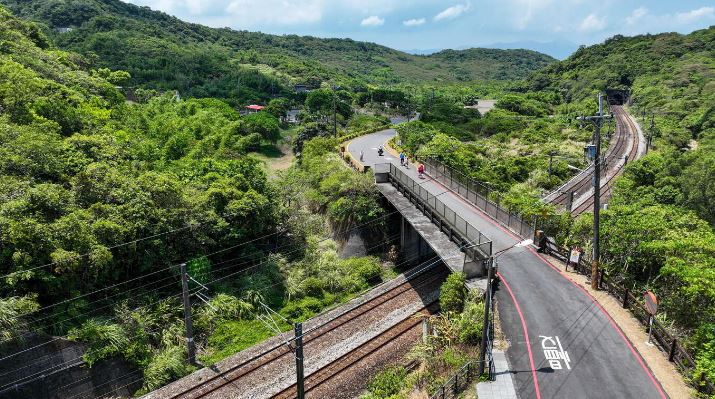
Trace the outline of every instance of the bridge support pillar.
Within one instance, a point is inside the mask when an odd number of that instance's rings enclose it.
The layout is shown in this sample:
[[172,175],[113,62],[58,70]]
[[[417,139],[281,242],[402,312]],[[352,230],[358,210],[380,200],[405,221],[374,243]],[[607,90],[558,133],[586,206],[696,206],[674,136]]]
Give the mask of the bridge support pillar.
[[404,216],[401,216],[400,229],[400,246],[404,256],[408,264],[418,264],[427,259],[434,253],[432,249],[423,239],[413,226],[408,222]]
[[463,271],[467,279],[471,279],[476,278],[483,277],[487,275],[487,269],[483,260],[470,260],[465,252],[465,259]]

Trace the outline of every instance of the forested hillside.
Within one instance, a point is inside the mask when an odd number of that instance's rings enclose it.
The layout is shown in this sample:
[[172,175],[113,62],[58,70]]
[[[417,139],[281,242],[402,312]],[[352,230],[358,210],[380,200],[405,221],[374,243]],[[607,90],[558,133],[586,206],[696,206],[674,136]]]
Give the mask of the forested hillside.
[[[601,227],[603,251],[601,260],[612,276],[623,280],[634,292],[651,289],[660,297],[660,317],[696,356],[698,367],[692,378],[715,378],[715,211],[715,26],[686,35],[671,33],[630,37],[616,36],[600,44],[581,48],[566,60],[551,65],[529,77],[526,81],[505,88],[494,109],[480,118],[459,107],[458,99],[443,96],[424,105],[422,121],[398,126],[400,144],[409,152],[424,157],[435,157],[466,175],[487,183],[502,195],[491,194],[511,210],[524,214],[556,213],[539,199],[543,193],[556,187],[573,174],[566,164],[583,166],[582,148],[591,138],[592,126],[576,122],[577,115],[593,115],[597,110],[597,92],[609,89],[625,89],[631,92],[631,112],[638,117],[646,135],[653,137],[653,147],[647,156],[630,164],[617,182],[607,210],[602,211]],[[563,215],[558,216],[559,226],[553,232],[564,246],[577,245],[589,252],[593,233],[592,216],[587,214],[575,220]],[[614,130],[609,122],[602,131],[604,139]],[[549,153],[554,155],[553,166],[549,168]]]
[[[114,281],[123,280],[209,249],[222,247],[241,239],[272,231],[275,221],[275,204],[261,167],[253,159],[242,157],[257,138],[247,132],[246,123],[230,107],[218,101],[196,100],[178,103],[170,97],[158,97],[145,106],[129,106],[113,84],[128,77],[127,73],[79,69],[82,57],[53,49],[38,27],[12,17],[0,7],[0,74],[3,78],[0,84],[0,243],[0,271],[7,291],[34,295],[40,303],[46,303]],[[113,250],[112,246],[144,237],[155,237]],[[75,312],[83,310],[82,302],[72,304]]]
[[[374,256],[340,259],[334,237],[340,238],[358,223],[370,232],[367,242],[373,249],[387,245],[381,208],[370,177],[352,172],[333,151],[338,140],[322,138],[305,145],[300,165],[293,165],[275,184],[267,179],[265,168],[251,153],[264,146],[272,146],[281,134],[278,117],[286,99],[273,100],[265,112],[240,116],[232,106],[216,98],[186,99],[146,91],[140,103],[131,103],[115,88],[131,78],[127,71],[92,68],[83,55],[57,50],[38,25],[15,17],[0,6],[0,352],[5,362],[13,362],[26,337],[53,335],[87,345],[81,358],[88,367],[110,357],[123,357],[141,378],[130,389],[145,393],[193,370],[186,361],[178,263],[186,262],[191,277],[211,288],[208,304],[195,300],[192,307],[199,356],[207,365],[276,334],[258,319],[268,305],[290,322],[305,320],[328,306],[341,303],[393,273]],[[348,102],[345,119],[338,121],[349,131],[386,123],[383,119],[366,115],[353,116]],[[307,120],[323,119],[327,91],[315,90],[308,100]],[[281,321],[280,329],[289,329],[291,325]]]
[[[602,217],[603,260],[610,270],[638,289],[651,289],[660,297],[662,312],[659,316],[684,338],[686,343],[696,354],[698,370],[693,377],[696,381],[702,374],[715,381],[715,202],[715,26],[686,35],[671,33],[630,37],[616,36],[599,45],[579,49],[574,55],[532,76],[529,82],[532,88],[564,92],[566,101],[584,98],[607,88],[624,88],[632,91],[632,112],[639,116],[644,132],[654,137],[654,150],[640,160],[631,164],[617,183],[613,197]],[[592,218],[586,216],[576,221],[571,233],[571,243],[589,246]]]
[[[210,28],[184,22],[162,13],[113,0],[1,0],[17,15],[43,22],[59,47],[87,55],[94,65],[129,71],[132,75],[131,84],[166,90],[177,89],[184,95],[195,97],[209,96],[250,101],[259,101],[292,88],[291,84],[306,84],[315,87],[326,81],[364,90],[365,84],[397,83],[401,82],[422,83],[455,82],[479,79],[518,79],[554,61],[552,57],[532,51],[476,49],[461,51],[448,51],[428,56],[416,56],[371,43],[359,42],[348,39],[324,39],[292,35],[280,36],[252,32]],[[75,28],[70,33],[56,33],[56,28]]]

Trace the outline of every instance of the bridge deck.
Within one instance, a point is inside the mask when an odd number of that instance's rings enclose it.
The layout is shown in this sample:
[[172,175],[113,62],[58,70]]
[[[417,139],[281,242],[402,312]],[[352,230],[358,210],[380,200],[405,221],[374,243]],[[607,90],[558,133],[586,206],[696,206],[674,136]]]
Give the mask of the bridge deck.
[[[496,295],[503,330],[510,343],[507,353],[517,392],[521,398],[666,398],[666,395],[640,356],[612,319],[588,293],[542,257],[531,247],[513,248],[498,258],[501,285]],[[420,185],[428,190],[494,242],[494,252],[512,245],[520,240],[473,205],[447,189],[438,181],[431,179]],[[361,148],[365,151],[364,163],[368,165],[385,162],[399,163],[394,156],[378,157],[375,150],[395,134],[393,129],[357,138],[347,148],[357,158]],[[417,181],[415,168],[412,164],[407,173]],[[558,337],[558,350],[550,349]]]
[[[465,255],[455,243],[405,197],[391,183],[378,183],[377,188],[388,201],[397,209],[398,209],[407,222],[412,226],[432,249],[437,254],[450,270],[457,272],[463,271],[465,260]],[[471,286],[482,291],[486,291],[486,279],[481,278],[471,280]]]

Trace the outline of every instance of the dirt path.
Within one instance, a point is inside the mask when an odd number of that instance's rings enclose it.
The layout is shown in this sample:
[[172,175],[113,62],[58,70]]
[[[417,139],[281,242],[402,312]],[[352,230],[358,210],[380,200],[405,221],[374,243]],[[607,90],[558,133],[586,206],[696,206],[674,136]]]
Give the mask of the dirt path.
[[292,164],[295,158],[290,143],[285,142],[281,142],[275,146],[270,146],[264,145],[259,152],[253,152],[250,154],[261,160],[265,164],[269,179],[275,179],[279,171],[288,169]]
[[[586,277],[570,269],[564,272],[569,278],[588,291],[613,319],[642,357],[647,365],[670,398],[695,398],[695,391],[686,384],[682,376],[675,367],[673,363],[668,362],[667,355],[662,352],[655,346],[647,344],[648,336],[646,329],[641,325],[639,321],[612,296],[605,291],[594,291]],[[551,264],[563,271],[565,270],[565,264],[554,257],[545,256]]]

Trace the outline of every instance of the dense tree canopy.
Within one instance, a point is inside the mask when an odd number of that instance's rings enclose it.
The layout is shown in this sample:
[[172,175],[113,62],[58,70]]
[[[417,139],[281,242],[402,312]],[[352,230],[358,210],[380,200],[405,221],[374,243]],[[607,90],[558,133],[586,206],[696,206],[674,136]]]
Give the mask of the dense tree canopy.
[[[44,36],[31,25],[12,17],[0,8],[0,40],[4,49],[0,61],[0,105],[3,111],[0,126],[0,272],[3,276],[0,292],[17,296],[39,294],[37,299],[42,305],[154,270],[271,230],[275,224],[275,202],[259,162],[245,156],[253,140],[274,137],[277,123],[270,115],[242,119],[230,106],[218,100],[177,101],[171,95],[155,97],[146,104],[128,105],[112,83],[127,78],[126,72],[85,71],[76,64],[82,60],[74,54],[48,49]],[[70,304],[79,312],[85,304],[81,301]],[[114,247],[138,239],[134,245]]]

